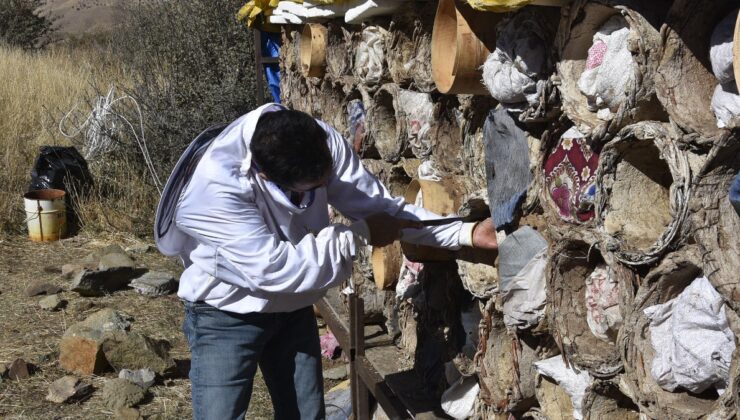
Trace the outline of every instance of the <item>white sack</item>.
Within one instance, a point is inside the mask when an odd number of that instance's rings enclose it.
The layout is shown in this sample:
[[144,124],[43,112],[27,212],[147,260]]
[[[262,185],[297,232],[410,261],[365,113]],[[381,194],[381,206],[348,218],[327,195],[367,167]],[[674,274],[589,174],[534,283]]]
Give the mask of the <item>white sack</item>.
[[381,81],[383,73],[383,65],[385,58],[384,40],[388,36],[388,32],[384,29],[377,26],[368,26],[362,31],[361,40],[357,48],[355,59],[355,74],[365,85],[376,85]]
[[598,111],[597,116],[602,119],[607,120],[612,118],[612,112],[616,111],[625,98],[625,93],[635,87],[635,65],[627,45],[630,32],[627,22],[620,14],[606,21],[593,37],[593,43],[588,52],[588,57],[585,69],[578,80],[578,87],[588,99],[589,107],[594,111]]
[[613,338],[623,322],[619,308],[619,292],[618,283],[607,266],[601,264],[586,278],[586,285],[585,296],[587,311],[587,323],[593,335],[605,341],[613,343],[613,339],[609,337],[608,332],[611,331]]
[[545,269],[547,262],[547,248],[544,248],[534,257],[508,282],[501,285],[503,305],[504,323],[509,327],[524,329],[537,325],[544,316],[546,303]]
[[738,11],[736,10],[722,20],[715,28],[712,34],[710,44],[710,59],[714,75],[718,79],[721,84],[727,84],[735,80],[734,74],[733,57],[733,41],[735,25]]
[[431,152],[431,143],[430,132],[434,106],[430,94],[411,91],[409,90],[399,89],[398,100],[399,107],[405,117],[409,142],[416,156],[428,156]]
[[437,169],[435,161],[433,159],[429,159],[422,162],[417,170],[418,178],[422,180],[433,181],[438,182],[442,180],[442,176],[440,175],[440,171]]
[[586,390],[592,384],[592,379],[588,372],[584,370],[577,372],[567,367],[563,361],[562,356],[558,355],[551,358],[539,361],[534,363],[539,374],[550,377],[570,396],[573,407],[573,417],[577,420],[583,419],[582,408],[583,400]]
[[665,303],[648,307],[643,311],[650,320],[649,330],[655,355],[652,363],[651,374],[658,384],[664,389],[671,392],[681,388],[698,394],[713,386],[721,394],[727,385],[732,354],[735,349],[734,336],[728,325],[724,301],[705,276],[695,280],[677,297]]
[[546,71],[548,53],[546,43],[542,36],[547,32],[533,14],[518,13],[499,30],[496,42],[496,48],[488,57],[483,66],[483,81],[493,97],[504,105],[523,104],[535,105],[539,103],[539,98],[546,84],[546,80],[539,80]]
[[363,1],[352,1],[345,14],[345,22],[349,24],[358,24],[365,20],[375,16],[389,15],[396,11],[403,3],[404,0],[367,0]]
[[475,402],[477,398],[480,388],[476,376],[462,376],[443,393],[441,399],[441,406],[445,413],[456,419],[465,419],[473,415]]
[[282,25],[285,24],[301,24],[306,23],[304,19],[300,17],[286,11],[282,10],[281,11],[275,10],[272,15],[268,17],[268,22],[272,24]]
[[315,6],[309,3],[305,2],[301,4],[290,1],[280,1],[275,11],[286,12],[305,19],[308,20],[314,18],[327,18],[336,17],[337,13],[334,9],[333,5],[329,5]]
[[734,81],[724,85],[720,84],[716,86],[711,102],[712,111],[713,111],[719,128],[735,128],[740,126],[740,96]]

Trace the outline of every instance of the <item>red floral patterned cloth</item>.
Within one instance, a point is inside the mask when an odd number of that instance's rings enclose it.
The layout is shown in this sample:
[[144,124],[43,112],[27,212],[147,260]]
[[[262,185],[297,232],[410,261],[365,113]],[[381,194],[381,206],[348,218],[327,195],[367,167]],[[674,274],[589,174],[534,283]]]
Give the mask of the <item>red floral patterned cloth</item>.
[[551,152],[544,165],[545,186],[549,203],[558,210],[561,217],[568,222],[581,223],[586,222],[594,217],[595,178],[596,170],[598,166],[599,154],[594,152],[588,145],[584,136],[573,127],[561,136],[560,142]]

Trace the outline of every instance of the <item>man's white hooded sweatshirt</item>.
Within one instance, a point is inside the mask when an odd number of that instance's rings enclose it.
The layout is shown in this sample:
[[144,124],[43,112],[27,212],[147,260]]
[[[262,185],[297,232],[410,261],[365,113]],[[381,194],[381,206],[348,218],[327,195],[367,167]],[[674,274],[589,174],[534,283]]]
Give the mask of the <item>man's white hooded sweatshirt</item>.
[[[159,246],[165,254],[180,256],[186,266],[180,280],[178,295],[189,302],[201,301],[223,310],[239,313],[260,312],[288,312],[312,305],[329,289],[350,278],[353,259],[368,236],[367,225],[361,220],[372,214],[383,212],[400,217],[421,220],[440,217],[430,212],[405,203],[402,198],[394,198],[375,176],[368,172],[347,142],[331,126],[319,121],[326,132],[333,163],[333,171],[326,186],[305,194],[300,205],[294,205],[278,186],[260,178],[251,157],[250,141],[259,117],[264,113],[282,109],[281,105],[267,104],[239,118],[220,133],[206,149],[179,195],[174,217],[177,246]],[[403,230],[403,241],[454,249],[470,242],[471,225],[458,222],[443,226]],[[355,222],[350,226],[329,223],[328,204]],[[173,177],[189,175],[173,173],[167,185],[173,183]]]

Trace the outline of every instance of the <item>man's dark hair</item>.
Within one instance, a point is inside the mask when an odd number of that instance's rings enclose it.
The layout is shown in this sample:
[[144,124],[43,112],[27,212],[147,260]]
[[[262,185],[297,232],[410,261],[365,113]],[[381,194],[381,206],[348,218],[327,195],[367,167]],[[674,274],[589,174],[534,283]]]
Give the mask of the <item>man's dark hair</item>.
[[327,142],[327,133],[312,117],[305,113],[293,110],[280,110],[263,114],[258,122],[250,144],[250,149],[259,168],[272,182],[284,187],[291,187],[300,182],[311,182],[320,180],[329,172],[332,166],[332,158]]

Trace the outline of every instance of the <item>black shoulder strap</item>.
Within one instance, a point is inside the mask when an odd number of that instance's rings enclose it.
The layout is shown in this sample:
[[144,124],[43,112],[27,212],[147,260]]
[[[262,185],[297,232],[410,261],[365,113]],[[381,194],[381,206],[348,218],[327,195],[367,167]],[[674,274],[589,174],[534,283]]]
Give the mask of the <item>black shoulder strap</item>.
[[158,240],[166,235],[171,227],[176,207],[182,190],[188,183],[194,171],[203,155],[212,142],[227,126],[227,124],[220,124],[209,127],[199,134],[191,143],[181,156],[174,168],[166,184],[157,209],[155,220],[155,240]]

